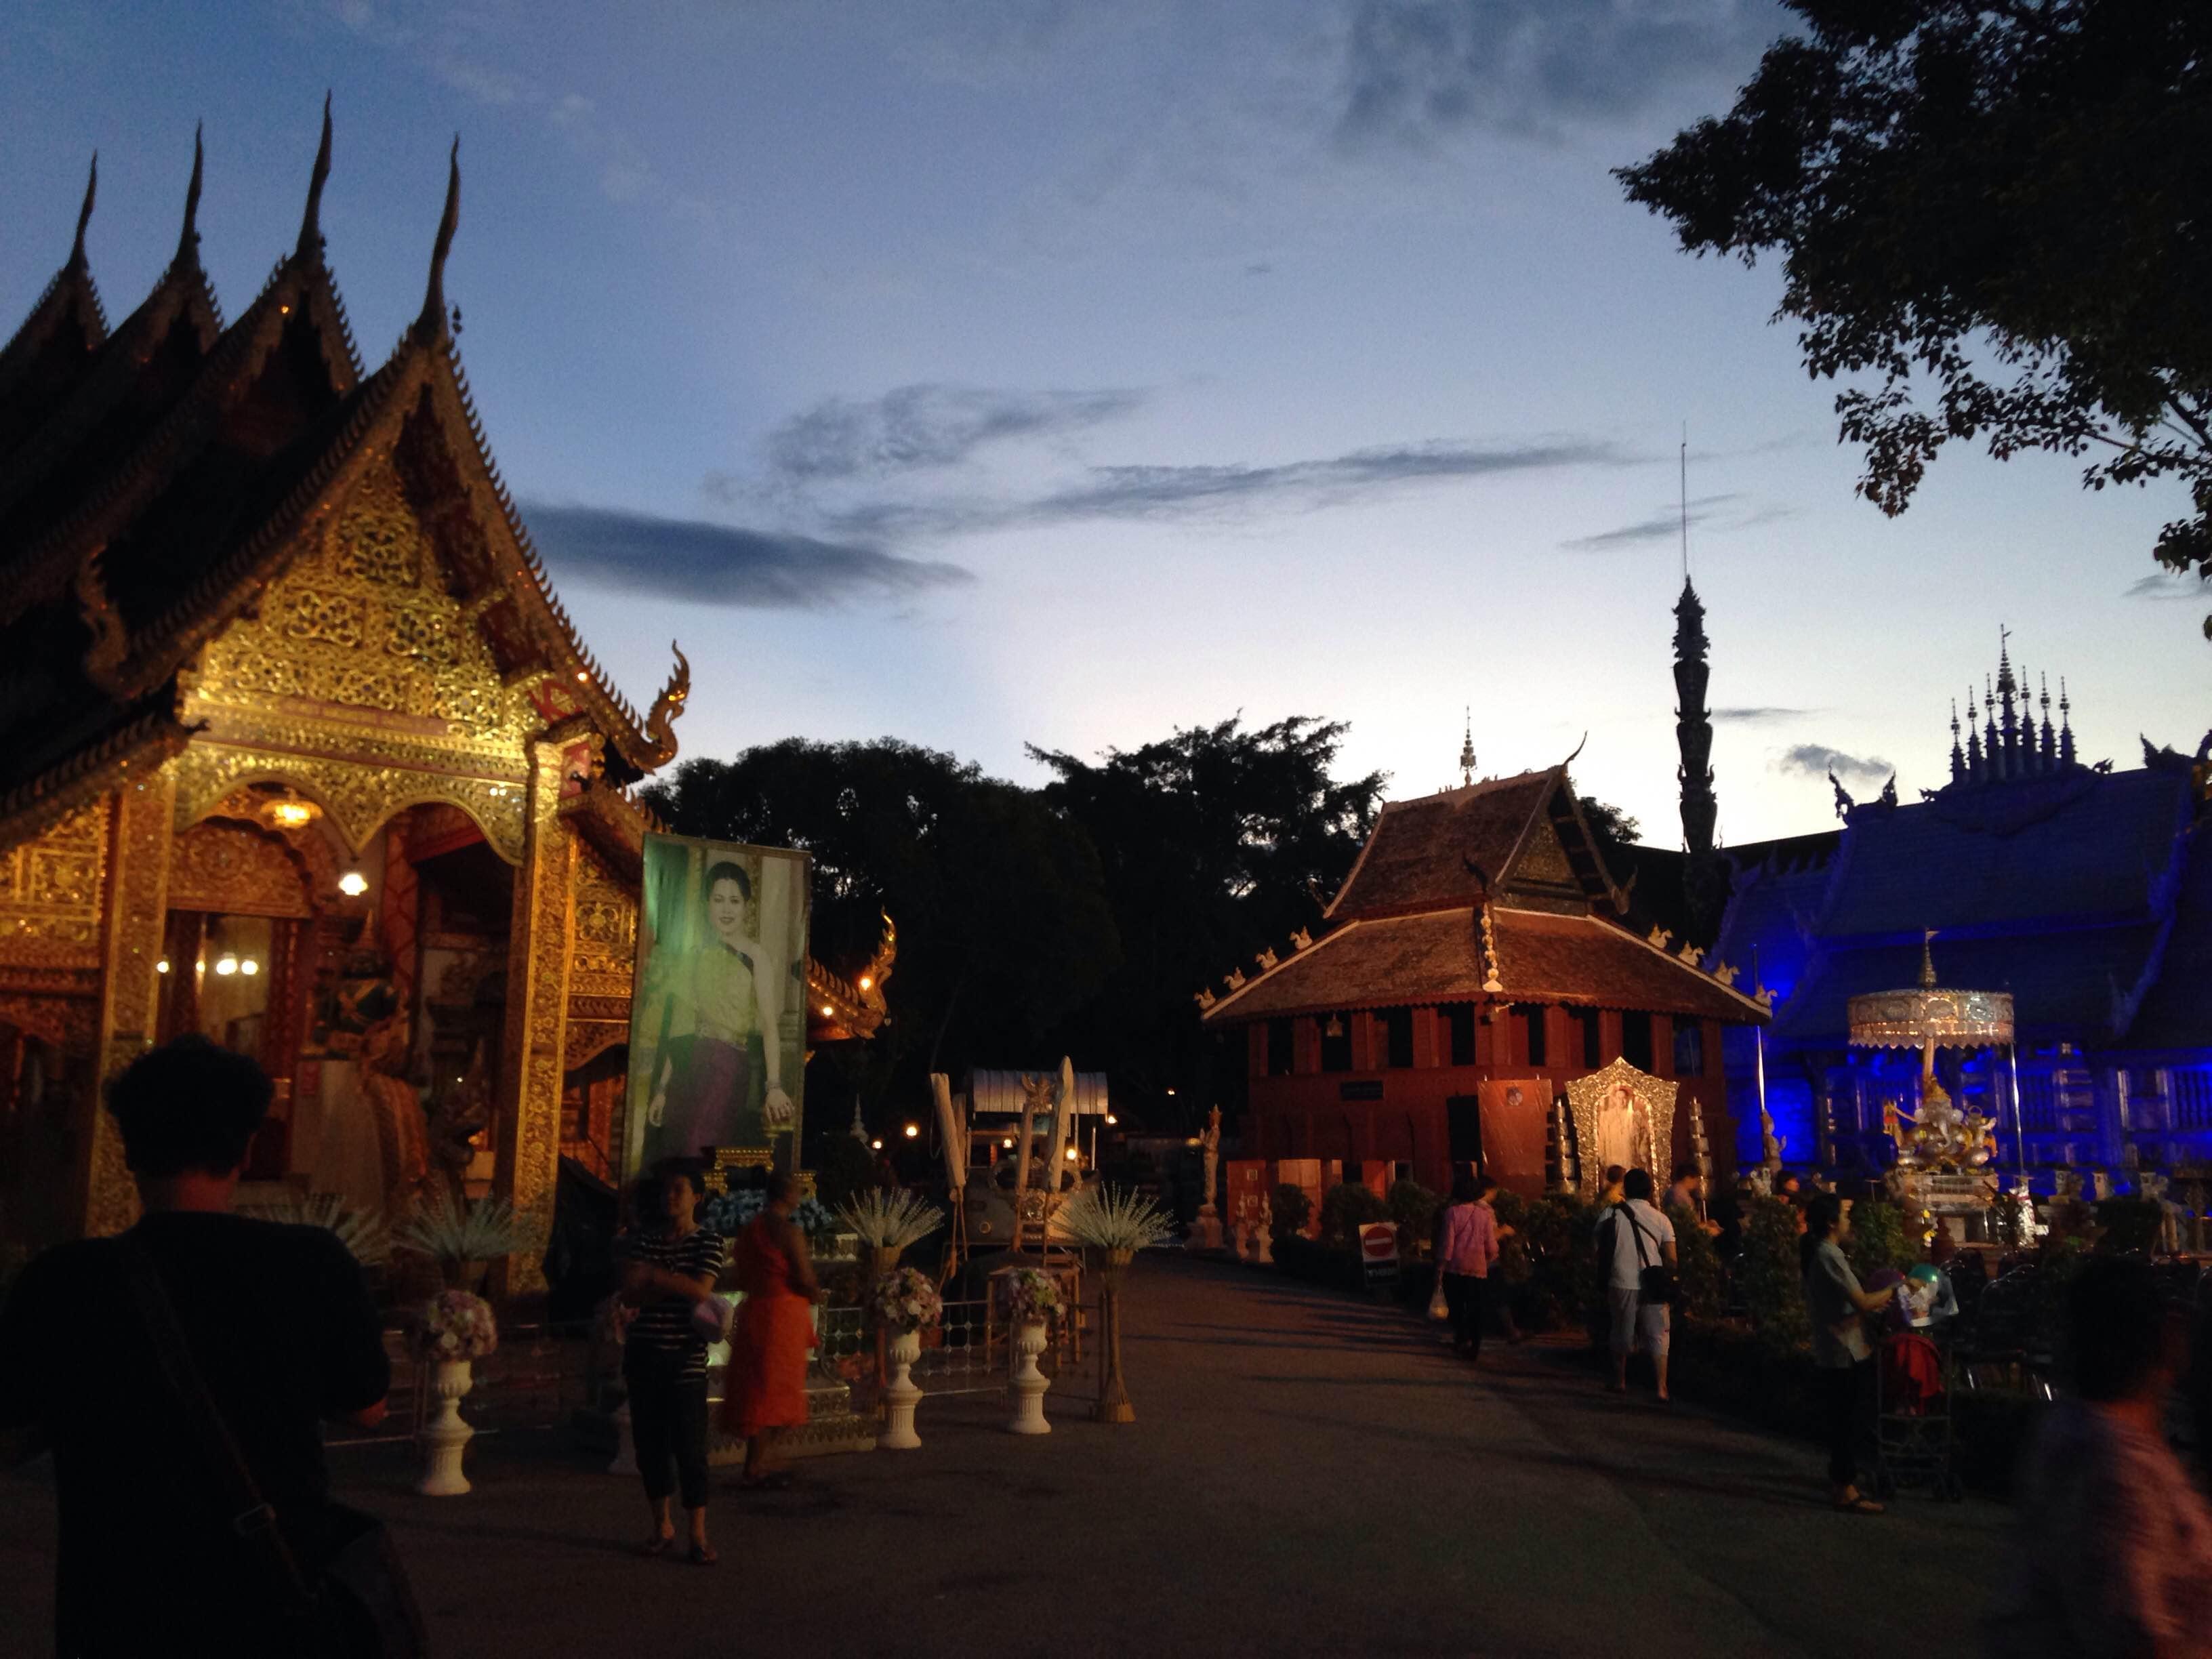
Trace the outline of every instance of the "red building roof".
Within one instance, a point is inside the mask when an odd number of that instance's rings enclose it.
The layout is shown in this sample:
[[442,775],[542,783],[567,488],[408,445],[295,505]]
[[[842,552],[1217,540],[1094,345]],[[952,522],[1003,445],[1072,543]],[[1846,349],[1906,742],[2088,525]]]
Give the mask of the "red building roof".
[[1755,1000],[1613,922],[1599,917],[1492,908],[1487,951],[1478,908],[1463,907],[1350,921],[1222,999],[1205,1016],[1209,1023],[1230,1024],[1282,1015],[1479,999],[1650,1012],[1744,1023],[1763,1020],[1767,1011]]
[[1363,852],[1324,916],[1338,925],[1324,937],[1238,984],[1205,1010],[1207,1022],[1226,1024],[1289,1013],[1488,999],[1669,1013],[1743,1023],[1765,1020],[1765,1006],[1614,921],[1627,907],[1591,839],[1565,764],[1383,806]]

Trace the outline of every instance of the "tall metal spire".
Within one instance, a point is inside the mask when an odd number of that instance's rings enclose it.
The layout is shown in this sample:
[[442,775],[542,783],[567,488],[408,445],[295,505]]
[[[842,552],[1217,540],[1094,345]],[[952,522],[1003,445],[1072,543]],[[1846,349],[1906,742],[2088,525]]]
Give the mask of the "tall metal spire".
[[1954,783],[1962,781],[1966,774],[1965,759],[1960,739],[1960,729],[1956,700],[1953,699],[1951,707],[1950,728],[1953,738],[1950,758],[1950,776]]
[[1466,722],[1462,748],[1459,757],[1463,787],[1472,785],[1477,757],[1472,745],[1471,708],[1470,705],[1466,708]]
[[1715,935],[1726,893],[1713,839],[1717,811],[1710,760],[1713,732],[1706,698],[1709,674],[1704,606],[1687,574],[1674,612],[1677,617],[1673,674],[1677,691],[1676,726],[1680,759],[1678,779],[1684,845],[1688,856],[1685,884],[1692,927],[1708,940]]

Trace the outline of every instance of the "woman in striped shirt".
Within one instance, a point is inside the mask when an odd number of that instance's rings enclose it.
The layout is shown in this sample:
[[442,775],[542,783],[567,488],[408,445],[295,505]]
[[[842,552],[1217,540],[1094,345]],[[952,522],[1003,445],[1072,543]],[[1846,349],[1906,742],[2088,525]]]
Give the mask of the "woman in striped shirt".
[[665,1167],[641,1184],[639,1226],[617,1241],[623,1299],[639,1308],[625,1339],[623,1366],[635,1452],[653,1519],[653,1531],[642,1550],[647,1555],[665,1555],[673,1545],[671,1491],[678,1491],[690,1517],[690,1561],[711,1565],[718,1559],[707,1534],[708,1462],[707,1335],[694,1318],[696,1310],[714,1302],[712,1289],[724,1266],[724,1240],[696,1223],[695,1210],[702,1190],[698,1176],[686,1167]]

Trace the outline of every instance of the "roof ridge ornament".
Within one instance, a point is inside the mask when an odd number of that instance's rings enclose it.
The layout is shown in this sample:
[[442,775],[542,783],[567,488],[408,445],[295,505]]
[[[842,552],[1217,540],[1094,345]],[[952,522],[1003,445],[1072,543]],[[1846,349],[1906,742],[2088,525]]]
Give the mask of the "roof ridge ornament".
[[196,123],[193,164],[189,182],[182,226],[176,257],[179,263],[196,258],[198,241],[197,214],[203,191],[204,172],[204,146],[202,125]]
[[448,325],[443,291],[444,270],[458,223],[460,182],[458,162],[459,135],[454,136],[449,158],[449,178],[444,206],[435,239],[422,310],[415,325],[415,333],[425,341],[448,338]]
[[76,223],[69,265],[82,269],[87,263],[85,243],[88,226],[94,208],[97,185],[97,149],[92,155],[87,185]]
[[301,259],[319,257],[325,244],[319,224],[319,210],[324,188],[331,170],[332,134],[331,95],[326,89],[318,151],[314,161],[295,255]]

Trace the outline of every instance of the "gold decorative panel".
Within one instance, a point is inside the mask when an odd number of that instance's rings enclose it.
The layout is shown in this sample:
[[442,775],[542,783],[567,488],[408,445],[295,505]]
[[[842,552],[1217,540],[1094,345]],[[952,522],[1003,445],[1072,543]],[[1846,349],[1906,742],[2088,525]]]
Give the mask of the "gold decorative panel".
[[638,907],[637,895],[618,879],[588,842],[580,842],[575,903],[574,938],[569,989],[578,996],[629,998],[632,990]]
[[280,838],[237,823],[203,822],[175,838],[167,908],[285,918],[304,918],[313,914],[306,868]]
[[[112,881],[106,895],[106,950],[100,1020],[102,1080],[112,1079],[150,1045],[155,1027],[159,982],[155,965],[161,955],[167,917],[167,888],[175,812],[173,768],[165,768],[153,776],[141,779],[120,789],[114,810]],[[86,1234],[115,1233],[131,1225],[137,1213],[137,1194],[124,1163],[119,1135],[95,1097],[79,1103]]]
[[106,800],[62,819],[39,836],[0,854],[0,963],[25,963],[46,967],[91,967],[99,964],[100,923],[111,807]]
[[380,465],[367,471],[310,543],[264,593],[257,613],[237,620],[210,645],[193,688],[198,699],[216,707],[268,710],[271,700],[327,704],[333,718],[366,710],[425,717],[446,726],[448,735],[501,743],[520,765],[520,746],[535,725],[525,687],[504,685],[489,645],[462,602],[453,598],[434,544],[407,503],[393,470]]
[[[196,738],[177,763],[179,823],[188,826],[216,809],[239,785],[260,781],[280,781],[292,785],[321,805],[348,844],[360,848],[380,826],[408,805],[439,802],[462,809],[483,829],[489,844],[511,864],[522,861],[526,789],[522,782],[433,770],[416,764],[378,763],[374,758],[343,759]],[[408,745],[360,739],[352,746],[365,750],[403,751]]]
[[518,879],[508,953],[502,1075],[507,1092],[495,1124],[495,1189],[511,1201],[522,1244],[504,1263],[501,1289],[507,1296],[536,1293],[545,1287],[540,1260],[550,1234],[564,1084],[568,969],[574,950],[574,899],[579,874],[580,841],[558,811],[562,758],[556,744],[534,746],[527,842]]

